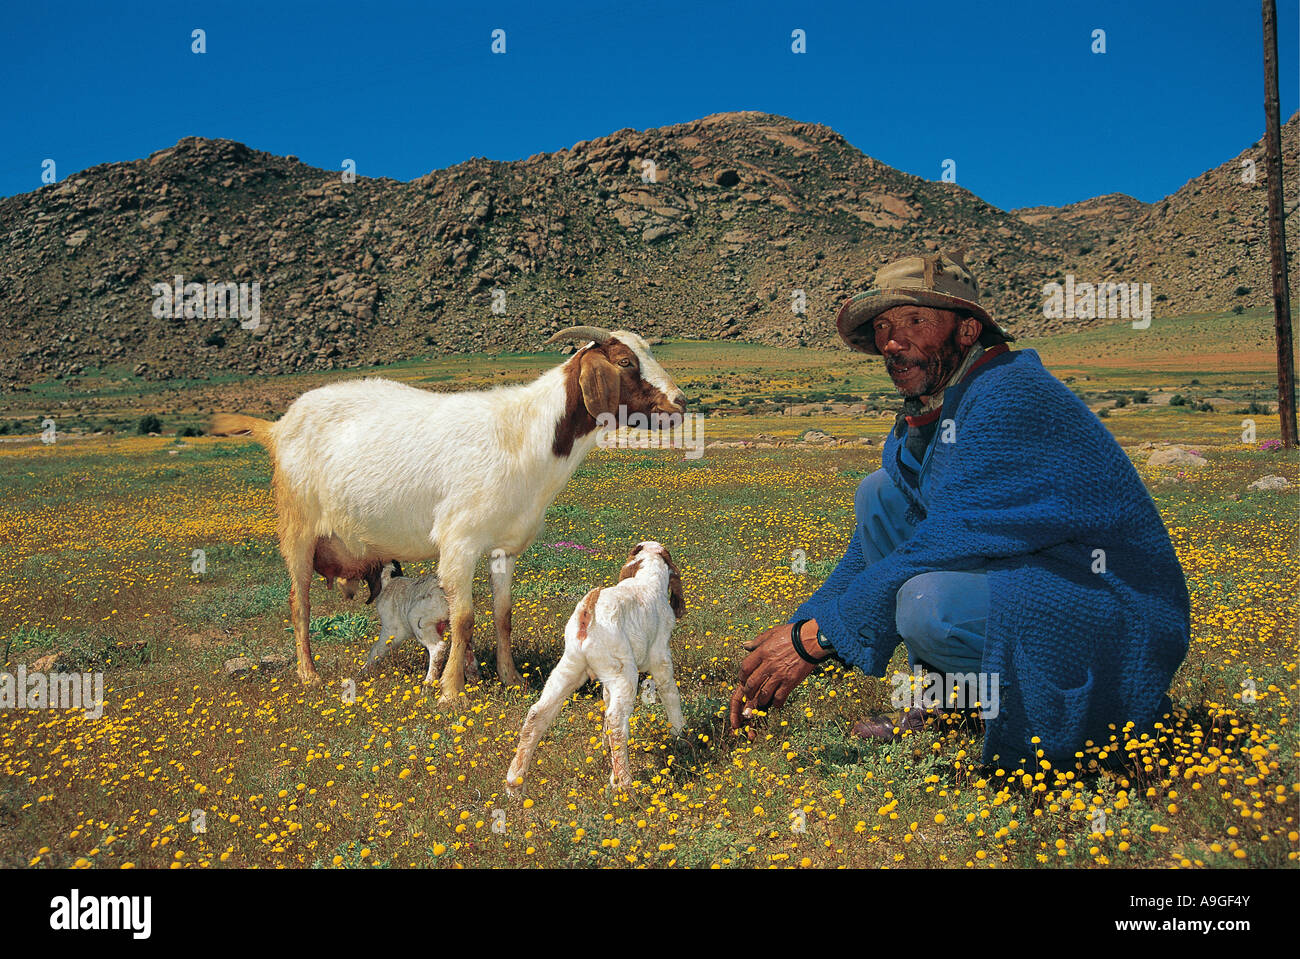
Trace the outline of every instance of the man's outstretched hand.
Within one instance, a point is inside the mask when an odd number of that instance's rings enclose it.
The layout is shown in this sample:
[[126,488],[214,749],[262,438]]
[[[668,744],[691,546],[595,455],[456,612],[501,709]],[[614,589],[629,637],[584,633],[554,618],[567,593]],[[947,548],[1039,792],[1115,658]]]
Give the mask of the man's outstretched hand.
[[[791,636],[793,625],[785,624],[764,631],[743,645],[750,653],[741,664],[740,683],[736,688],[730,702],[730,726],[735,731],[747,724],[753,709],[764,710],[770,706],[780,708],[792,691],[818,667],[800,657],[793,647]],[[816,658],[824,658],[826,654],[816,644],[817,629],[815,621],[809,620],[800,632],[806,649]]]

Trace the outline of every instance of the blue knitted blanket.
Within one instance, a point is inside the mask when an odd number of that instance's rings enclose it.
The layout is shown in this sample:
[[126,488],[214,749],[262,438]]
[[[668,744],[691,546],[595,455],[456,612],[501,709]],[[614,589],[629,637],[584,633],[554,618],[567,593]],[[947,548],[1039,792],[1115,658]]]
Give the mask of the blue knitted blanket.
[[1147,731],[1171,708],[1166,690],[1189,645],[1190,607],[1185,579],[1159,512],[1129,459],[1094,413],[1044,367],[1034,350],[1017,350],[994,357],[945,393],[938,435],[926,469],[924,505],[898,468],[899,437],[892,432],[883,449],[883,464],[896,485],[912,500],[920,520],[911,538],[868,568],[857,532],[842,561],[791,620],[814,617],[844,662],[881,677],[900,639],[895,626],[896,593],[909,578],[931,570],[983,570],[988,574],[990,605],[982,669],[999,677],[999,714],[987,721],[982,761],[1006,767],[1034,757],[1038,748],[1051,760],[1070,760],[1090,742],[1101,746],[1132,722],[1132,734]]

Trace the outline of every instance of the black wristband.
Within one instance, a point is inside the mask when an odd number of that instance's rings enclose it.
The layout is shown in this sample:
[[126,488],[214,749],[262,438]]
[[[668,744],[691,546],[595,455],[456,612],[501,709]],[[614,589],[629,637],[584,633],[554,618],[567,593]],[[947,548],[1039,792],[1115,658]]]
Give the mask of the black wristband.
[[791,635],[794,648],[798,655],[807,662],[816,665],[820,665],[822,660],[814,657],[806,651],[802,644],[800,634],[802,627],[810,620],[804,619],[796,622],[793,626]]

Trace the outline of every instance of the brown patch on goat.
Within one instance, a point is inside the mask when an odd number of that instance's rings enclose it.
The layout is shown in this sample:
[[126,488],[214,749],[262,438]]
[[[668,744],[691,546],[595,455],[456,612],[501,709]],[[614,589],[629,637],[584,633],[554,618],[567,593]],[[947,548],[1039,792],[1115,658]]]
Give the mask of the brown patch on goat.
[[555,426],[552,451],[556,456],[565,457],[570,456],[576,439],[589,433],[596,428],[596,421],[585,405],[580,382],[583,358],[589,350],[582,349],[563,366],[565,397],[565,408]]
[[686,610],[682,581],[679,569],[672,560],[668,550],[663,548],[663,557],[669,569],[669,600],[675,616],[679,620],[684,617]]
[[578,613],[578,622],[577,639],[580,644],[586,641],[589,626],[594,616],[594,608],[602,588],[594,588],[585,595],[579,606]]
[[638,544],[628,553],[628,560],[621,569],[619,578],[619,582],[635,576],[638,572],[640,568],[641,560],[635,558],[642,549],[642,545]]
[[620,406],[625,407],[628,414],[674,413],[676,409],[662,391],[642,379],[639,359],[633,350],[614,336],[603,344],[587,346],[580,350],[564,365],[565,408],[556,424],[552,450],[555,455],[564,457],[571,454],[575,440],[593,431],[597,424],[596,418],[603,413],[617,414]]

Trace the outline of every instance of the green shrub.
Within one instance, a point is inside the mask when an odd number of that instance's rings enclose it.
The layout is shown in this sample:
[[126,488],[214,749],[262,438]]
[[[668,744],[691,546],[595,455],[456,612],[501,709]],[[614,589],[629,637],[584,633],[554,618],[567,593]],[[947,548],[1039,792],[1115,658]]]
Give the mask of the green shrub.
[[141,418],[137,426],[137,434],[144,435],[152,432],[160,433],[162,429],[162,423],[156,415],[149,414]]

